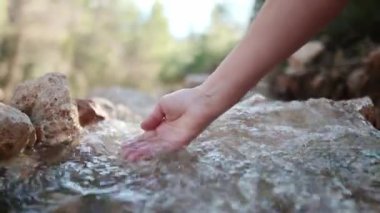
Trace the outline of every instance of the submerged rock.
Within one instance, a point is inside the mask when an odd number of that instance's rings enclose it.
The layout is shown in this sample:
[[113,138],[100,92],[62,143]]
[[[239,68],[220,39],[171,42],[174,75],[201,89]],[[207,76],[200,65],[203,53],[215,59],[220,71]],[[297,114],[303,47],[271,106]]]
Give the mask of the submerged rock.
[[117,158],[121,143],[139,133],[139,124],[112,119],[97,123],[86,128],[80,144],[73,152],[68,153],[67,160],[51,165],[41,164],[22,178],[15,174],[13,170],[4,170],[0,183],[0,206],[2,210],[21,212],[94,212],[106,210],[110,212],[380,212],[380,133],[357,111],[371,104],[369,98],[340,102],[323,99],[313,99],[308,101],[274,102],[255,96],[243,101],[219,118],[197,139],[185,150],[149,161],[136,163],[126,163]]
[[29,118],[25,114],[14,108],[10,106],[0,103],[0,159],[6,159],[14,156],[20,153],[25,147],[29,145],[33,145],[36,139],[36,135],[35,130]]
[[70,143],[78,137],[80,131],[80,127],[78,117],[78,112],[76,106],[71,98],[66,77],[62,74],[58,73],[49,73],[38,79],[25,82],[21,84],[17,87],[11,100],[11,105],[17,108],[28,115],[36,129],[38,142],[40,142],[44,145],[56,145],[64,143]]

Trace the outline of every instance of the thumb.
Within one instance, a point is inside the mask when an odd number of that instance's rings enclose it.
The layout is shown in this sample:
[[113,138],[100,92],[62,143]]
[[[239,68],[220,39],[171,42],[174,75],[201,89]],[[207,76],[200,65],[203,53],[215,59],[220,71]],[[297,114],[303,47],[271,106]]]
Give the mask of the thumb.
[[160,105],[161,104],[157,104],[154,109],[152,113],[141,123],[141,128],[147,131],[152,130],[153,130],[158,126],[159,126],[164,119],[165,117],[165,115]]

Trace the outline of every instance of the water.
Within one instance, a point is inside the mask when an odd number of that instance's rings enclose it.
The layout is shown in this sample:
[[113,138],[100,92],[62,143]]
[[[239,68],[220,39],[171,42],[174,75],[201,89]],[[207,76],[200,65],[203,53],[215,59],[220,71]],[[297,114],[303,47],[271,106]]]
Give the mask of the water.
[[19,212],[182,212],[380,212],[380,132],[367,123],[355,109],[367,103],[367,99],[350,102],[331,102],[323,99],[304,102],[261,102],[252,97],[235,107],[216,121],[187,149],[175,154],[150,161],[131,164],[123,161],[117,156],[121,142],[139,133],[138,124],[113,120],[100,123],[88,129],[82,138],[80,144],[72,150],[47,152],[42,161],[26,156],[5,165],[0,170],[0,209]]

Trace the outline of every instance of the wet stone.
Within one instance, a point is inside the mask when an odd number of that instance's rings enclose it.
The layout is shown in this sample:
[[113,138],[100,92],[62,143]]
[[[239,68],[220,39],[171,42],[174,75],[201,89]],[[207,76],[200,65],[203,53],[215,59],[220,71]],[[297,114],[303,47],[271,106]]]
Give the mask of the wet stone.
[[7,105],[0,103],[0,159],[5,159],[10,158],[20,153],[25,147],[33,145],[36,139],[36,135],[35,130],[29,118],[23,113],[17,109]]
[[79,136],[80,128],[78,117],[78,112],[75,104],[71,98],[70,95],[67,79],[63,74],[57,73],[49,73],[38,79],[24,82],[17,87],[11,100],[11,105],[17,108],[29,116],[37,132],[37,141],[44,145],[57,145],[63,143],[69,143],[75,140]]

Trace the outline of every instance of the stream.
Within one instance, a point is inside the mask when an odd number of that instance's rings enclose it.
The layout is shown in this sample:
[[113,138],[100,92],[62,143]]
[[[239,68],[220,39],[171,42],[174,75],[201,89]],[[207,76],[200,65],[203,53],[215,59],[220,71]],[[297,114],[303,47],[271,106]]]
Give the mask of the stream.
[[[134,163],[124,162],[118,155],[121,143],[140,133],[138,120],[106,120],[86,128],[77,146],[71,148],[51,150],[41,153],[38,158],[34,155],[24,155],[0,165],[0,212],[133,212],[380,212],[380,132],[370,125],[357,110],[371,101],[367,98],[337,102],[324,99],[313,99],[306,101],[294,101],[290,102],[268,101],[256,94],[240,103],[219,118],[186,149],[174,154],[159,157],[153,160]],[[146,111],[150,109],[152,103],[148,102]],[[145,112],[138,112],[143,116]]]

